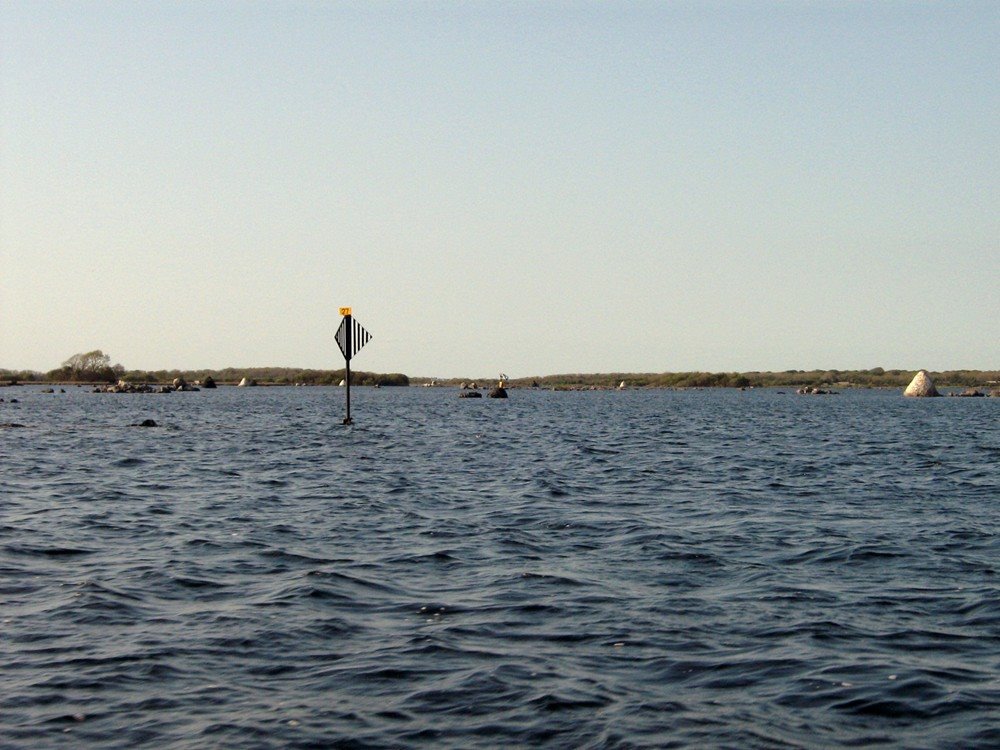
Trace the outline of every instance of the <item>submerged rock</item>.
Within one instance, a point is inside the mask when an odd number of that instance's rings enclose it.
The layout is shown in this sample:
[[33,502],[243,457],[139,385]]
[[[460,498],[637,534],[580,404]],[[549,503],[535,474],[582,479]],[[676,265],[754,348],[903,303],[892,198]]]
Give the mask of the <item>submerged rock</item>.
[[925,370],[920,370],[914,377],[910,383],[906,388],[903,395],[909,397],[936,397],[941,395],[935,387],[933,382],[928,374]]
[[507,392],[505,388],[499,386],[492,389],[488,394],[489,398],[508,398]]
[[159,425],[152,419],[146,419],[141,422],[132,424],[129,426],[138,427],[156,427]]
[[477,391],[466,390],[459,393],[459,398],[482,398],[482,394]]

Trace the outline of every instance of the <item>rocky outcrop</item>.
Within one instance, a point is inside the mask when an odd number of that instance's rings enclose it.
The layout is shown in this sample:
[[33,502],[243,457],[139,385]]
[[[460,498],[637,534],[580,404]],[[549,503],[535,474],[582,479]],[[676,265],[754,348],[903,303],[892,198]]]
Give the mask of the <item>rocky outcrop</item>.
[[489,392],[488,397],[491,398],[501,398],[505,399],[509,397],[508,396],[506,389],[499,386],[494,388]]
[[147,384],[136,384],[123,380],[119,380],[116,384],[105,387],[98,387],[94,389],[93,393],[152,393],[156,392],[154,388]]
[[482,394],[478,391],[470,390],[465,390],[459,393],[459,398],[482,398]]
[[936,397],[941,395],[935,387],[933,382],[928,374],[925,370],[920,370],[914,377],[904,391],[903,395],[909,397]]
[[[245,378],[244,376],[238,384],[238,387],[252,387],[258,385],[256,380]],[[340,385],[344,385],[343,381]]]
[[201,387],[207,389],[216,389],[217,387],[216,383],[213,378],[209,375],[201,382]]
[[968,388],[960,393],[952,394],[953,396],[962,397],[986,397],[984,393],[975,388]]
[[826,390],[816,387],[804,387],[797,390],[796,393],[800,395],[839,395],[838,392],[830,390]]
[[116,384],[108,386],[98,386],[93,389],[92,393],[111,393],[146,394],[157,393],[164,394],[179,391],[197,391],[201,389],[187,384],[183,379],[177,378],[170,384],[166,384],[155,387],[145,383],[137,384],[120,379]]

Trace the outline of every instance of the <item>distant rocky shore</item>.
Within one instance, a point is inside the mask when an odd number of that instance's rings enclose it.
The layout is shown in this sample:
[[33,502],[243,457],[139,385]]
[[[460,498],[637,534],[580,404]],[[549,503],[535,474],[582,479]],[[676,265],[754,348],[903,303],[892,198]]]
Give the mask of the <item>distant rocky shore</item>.
[[[898,389],[912,396],[933,396],[931,390],[924,387],[924,378],[929,379],[937,395],[982,396],[1000,396],[1000,371],[957,370],[944,372],[888,370],[875,368],[861,371],[830,370],[728,373],[695,372],[576,374],[524,377],[504,381],[506,387],[516,389],[532,388],[559,391],[599,391],[649,389],[670,389],[683,390],[720,387],[747,390],[762,388],[786,388],[803,395],[836,395],[845,389],[860,388]],[[0,370],[0,387],[22,384],[87,387],[106,393],[173,393],[215,387],[343,385],[344,370],[319,371],[290,368],[228,368],[222,371],[170,372],[125,371],[111,378],[67,378],[62,370],[45,374],[25,371]],[[454,387],[473,393],[493,379],[446,378],[412,378],[399,374],[351,372],[352,386],[399,386]]]
[[217,387],[214,380],[210,376],[203,381],[196,381],[190,384],[182,378],[175,378],[172,383],[154,386],[146,383],[135,383],[122,379],[115,384],[104,387],[94,387],[92,392],[97,393],[166,393],[199,391],[203,388],[212,389]]

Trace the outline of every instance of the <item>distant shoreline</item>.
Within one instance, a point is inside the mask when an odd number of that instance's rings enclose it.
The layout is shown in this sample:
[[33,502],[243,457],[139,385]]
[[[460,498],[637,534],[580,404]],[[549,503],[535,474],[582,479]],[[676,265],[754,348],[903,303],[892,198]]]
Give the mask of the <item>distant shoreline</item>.
[[[875,368],[870,370],[799,370],[746,372],[582,373],[508,378],[505,383],[512,388],[534,387],[564,390],[631,388],[670,388],[679,389],[725,387],[730,388],[800,387],[853,388],[904,388],[910,381],[916,371]],[[37,372],[0,369],[0,388],[12,383],[67,386],[97,386],[124,380],[131,383],[168,384],[178,377],[192,384],[212,378],[218,386],[236,387],[243,378],[264,387],[287,386],[339,385],[345,376],[345,370],[320,370],[300,368],[226,368],[219,370],[186,370],[131,371],[123,369],[105,378],[67,378],[65,371]],[[397,373],[360,372],[351,372],[351,384],[359,386],[438,386],[487,388],[495,385],[497,378],[450,378],[412,377]],[[948,370],[928,372],[938,387],[1000,388],[1000,370]]]

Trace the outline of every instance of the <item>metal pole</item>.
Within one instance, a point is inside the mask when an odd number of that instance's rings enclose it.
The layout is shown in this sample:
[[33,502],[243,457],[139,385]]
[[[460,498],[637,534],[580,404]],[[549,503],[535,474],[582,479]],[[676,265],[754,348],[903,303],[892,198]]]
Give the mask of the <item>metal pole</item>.
[[346,416],[342,424],[348,425],[352,424],[350,413],[350,360],[346,360]]
[[350,387],[351,383],[350,370],[350,354],[352,350],[352,317],[349,313],[345,318],[346,327],[345,332],[346,349],[345,362],[346,403],[346,416],[342,424],[348,425],[352,424],[350,413]]

